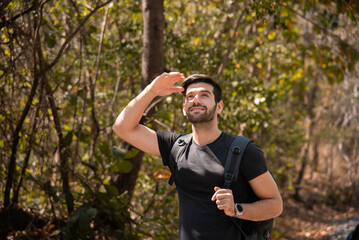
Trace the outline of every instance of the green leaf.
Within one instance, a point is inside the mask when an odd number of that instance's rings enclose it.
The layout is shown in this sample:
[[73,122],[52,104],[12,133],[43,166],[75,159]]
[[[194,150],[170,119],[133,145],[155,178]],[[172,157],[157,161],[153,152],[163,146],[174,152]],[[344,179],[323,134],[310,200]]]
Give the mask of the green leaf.
[[159,111],[153,115],[153,118],[156,119],[165,119],[163,120],[171,121],[172,119],[173,113],[169,111],[159,110],[161,111]]
[[67,222],[67,224],[71,227],[75,226],[75,224],[76,224],[79,217],[79,212],[73,212],[70,216]]
[[70,93],[68,97],[69,97],[69,104],[72,106],[76,106],[77,102],[77,95],[76,94]]
[[118,189],[114,186],[105,184],[104,186],[106,190],[107,194],[111,195],[112,196],[118,196],[119,194]]
[[120,160],[118,164],[117,162],[117,168],[118,172],[123,173],[129,173],[132,169],[132,163],[130,161],[126,160],[121,160],[121,162]]
[[72,142],[73,138],[73,131],[69,131],[71,132],[68,132],[64,138],[64,143],[65,147],[70,146]]
[[88,144],[90,143],[91,139],[90,135],[86,134],[85,132],[81,132],[80,138],[80,142]]
[[51,34],[46,34],[45,37],[45,41],[47,45],[50,49],[54,47],[55,47],[56,43],[56,39],[55,35]]
[[139,150],[135,148],[132,148],[128,151],[127,151],[124,157],[126,159],[130,159],[136,156],[139,152]]
[[105,141],[102,141],[99,146],[99,148],[102,153],[109,158],[111,158],[111,151],[109,143]]
[[90,219],[88,215],[84,212],[82,212],[84,211],[80,212],[78,220],[78,225],[80,232],[85,233],[90,229]]
[[116,160],[123,159],[125,156],[126,152],[125,150],[115,146],[113,146],[112,149],[112,154],[115,160],[116,158]]
[[95,218],[96,214],[97,216],[98,210],[95,208],[89,208],[91,209],[87,210],[87,213],[90,219],[91,219]]
[[69,192],[71,191],[67,192],[65,196],[66,202],[66,203],[69,207],[74,208],[74,198],[71,192]]

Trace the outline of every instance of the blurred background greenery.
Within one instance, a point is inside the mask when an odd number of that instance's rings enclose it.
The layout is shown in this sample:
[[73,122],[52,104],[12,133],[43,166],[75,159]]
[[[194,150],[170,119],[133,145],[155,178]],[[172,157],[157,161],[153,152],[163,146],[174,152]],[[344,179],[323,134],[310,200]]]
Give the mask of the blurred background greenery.
[[[0,234],[2,238],[16,236],[20,239],[56,238],[71,239],[177,239],[178,209],[175,189],[166,183],[170,173],[163,166],[160,158],[142,153],[123,142],[113,134],[111,127],[120,110],[151,81],[154,75],[166,71],[178,71],[188,75],[196,73],[210,74],[223,86],[225,107],[220,117],[220,128],[230,134],[250,137],[262,148],[280,187],[284,200],[293,199],[299,202],[322,203],[338,209],[358,205],[359,125],[358,121],[359,93],[359,52],[358,1],[352,0],[218,1],[197,1],[59,0],[5,0],[0,3],[1,28],[0,73],[0,207]],[[190,126],[181,115],[182,95],[175,94],[158,100],[143,119],[144,124],[162,131],[189,132]],[[285,233],[278,228],[274,237],[279,238]]]

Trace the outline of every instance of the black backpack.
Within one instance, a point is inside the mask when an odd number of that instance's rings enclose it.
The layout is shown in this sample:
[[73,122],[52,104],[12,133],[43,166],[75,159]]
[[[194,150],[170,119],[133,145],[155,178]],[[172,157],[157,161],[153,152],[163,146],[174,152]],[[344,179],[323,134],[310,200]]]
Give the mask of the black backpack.
[[[230,147],[229,151],[227,155],[225,167],[224,182],[223,187],[229,189],[232,182],[237,182],[238,176],[239,168],[244,151],[246,147],[253,140],[240,136],[236,136]],[[269,219],[264,221],[259,221],[257,222],[239,219],[232,218],[233,221],[238,228],[242,234],[245,240],[266,240],[270,239],[273,223],[273,219]],[[174,181],[174,174],[177,169],[177,162],[178,157],[182,155],[192,138],[192,132],[191,134],[183,135],[178,138],[174,144],[171,150],[171,155],[169,165],[172,174],[169,180],[169,184],[172,185]],[[244,191],[248,190],[244,187],[243,187]],[[241,190],[242,188],[241,184],[240,186]]]

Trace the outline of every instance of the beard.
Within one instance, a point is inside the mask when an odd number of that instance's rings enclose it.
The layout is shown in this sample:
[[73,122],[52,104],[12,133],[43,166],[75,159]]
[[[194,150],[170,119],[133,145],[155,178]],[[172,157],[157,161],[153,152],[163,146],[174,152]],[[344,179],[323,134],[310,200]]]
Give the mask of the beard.
[[[186,117],[190,123],[194,124],[199,123],[204,123],[209,122],[213,120],[216,113],[216,105],[211,109],[208,110],[207,107],[200,105],[195,105],[191,107],[186,112]],[[193,107],[197,107],[199,106],[204,108],[204,110],[202,113],[198,114],[191,114],[191,108]]]

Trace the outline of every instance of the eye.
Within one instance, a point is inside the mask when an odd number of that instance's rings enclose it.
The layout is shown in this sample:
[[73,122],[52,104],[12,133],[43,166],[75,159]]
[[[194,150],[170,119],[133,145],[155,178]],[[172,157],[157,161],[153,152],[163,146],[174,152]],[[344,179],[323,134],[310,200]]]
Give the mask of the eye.
[[188,100],[192,100],[193,99],[193,95],[187,95],[186,98]]

